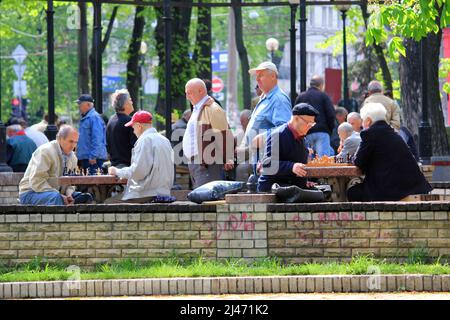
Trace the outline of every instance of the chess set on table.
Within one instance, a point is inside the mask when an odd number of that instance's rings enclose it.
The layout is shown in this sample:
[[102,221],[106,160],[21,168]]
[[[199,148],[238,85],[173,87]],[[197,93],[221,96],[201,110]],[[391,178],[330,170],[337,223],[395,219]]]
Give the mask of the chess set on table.
[[90,176],[97,175],[95,176],[108,175],[104,173],[101,168],[97,168],[97,170],[93,173],[90,172],[89,168],[85,169],[81,169],[78,167],[75,169],[68,170],[66,167],[63,172],[63,176]]
[[349,156],[348,154],[346,158],[331,156],[327,156],[325,155],[321,157],[316,156],[316,157],[306,164],[306,167],[325,167],[344,166],[352,166],[350,154]]

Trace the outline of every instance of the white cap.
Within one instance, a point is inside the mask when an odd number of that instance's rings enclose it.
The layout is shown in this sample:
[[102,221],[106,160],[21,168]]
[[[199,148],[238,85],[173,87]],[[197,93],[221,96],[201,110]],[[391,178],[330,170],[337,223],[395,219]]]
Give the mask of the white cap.
[[252,76],[253,75],[257,72],[255,71],[264,70],[269,70],[274,71],[278,76],[278,71],[276,66],[274,63],[267,61],[265,61],[258,65],[258,67],[250,69],[249,72]]

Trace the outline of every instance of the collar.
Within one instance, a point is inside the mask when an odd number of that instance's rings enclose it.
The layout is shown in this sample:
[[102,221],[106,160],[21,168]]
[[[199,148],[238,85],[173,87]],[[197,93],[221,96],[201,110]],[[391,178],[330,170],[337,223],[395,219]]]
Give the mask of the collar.
[[21,130],[21,131],[16,132],[11,135],[11,137],[16,136],[22,136],[26,135],[25,130]]
[[199,110],[209,98],[209,96],[207,95],[201,99],[198,103],[193,106],[194,111],[195,110]]
[[293,135],[295,140],[300,141],[304,136],[299,135],[297,131],[295,129],[289,121],[288,126],[289,130],[291,131]]
[[92,108],[88,110],[85,114],[81,114],[82,116],[83,117],[87,117],[85,116],[89,115],[89,112],[90,114],[92,110],[96,110],[95,109],[93,106]]
[[272,97],[278,90],[279,92],[279,88],[278,85],[276,85],[266,94],[263,93],[261,97],[260,101],[266,98],[268,98],[268,99]]

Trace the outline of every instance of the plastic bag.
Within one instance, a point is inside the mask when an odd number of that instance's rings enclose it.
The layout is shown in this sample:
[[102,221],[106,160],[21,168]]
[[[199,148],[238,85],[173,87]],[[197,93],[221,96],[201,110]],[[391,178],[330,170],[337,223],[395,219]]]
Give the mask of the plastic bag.
[[188,194],[187,198],[191,201],[199,204],[205,201],[210,201],[223,200],[226,194],[235,193],[243,189],[246,183],[237,181],[228,181],[220,180],[218,181],[213,181],[205,184],[195,189]]

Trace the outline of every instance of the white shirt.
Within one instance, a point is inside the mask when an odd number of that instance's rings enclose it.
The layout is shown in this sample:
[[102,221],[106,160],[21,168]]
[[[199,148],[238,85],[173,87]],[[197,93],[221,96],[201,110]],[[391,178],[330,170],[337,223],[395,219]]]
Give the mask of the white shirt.
[[193,111],[191,116],[187,124],[187,127],[183,139],[183,152],[187,159],[190,159],[198,154],[197,128],[197,124],[199,113],[200,115],[201,108],[205,102],[210,98],[207,94],[206,96],[193,106]]
[[25,133],[29,138],[33,140],[37,147],[50,141],[48,139],[45,135],[45,134],[30,127],[25,129]]

